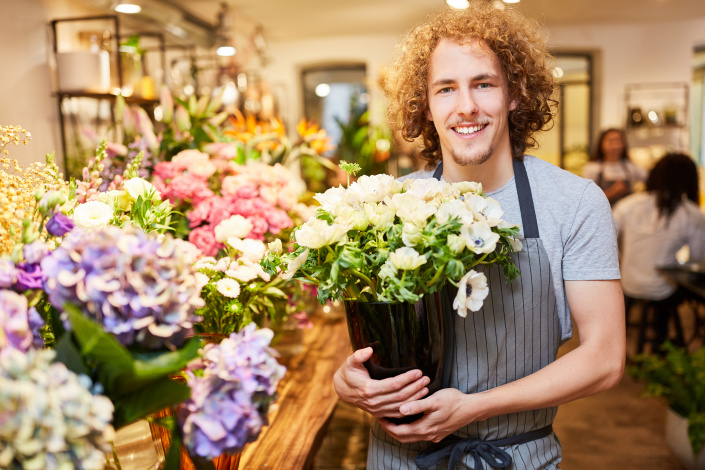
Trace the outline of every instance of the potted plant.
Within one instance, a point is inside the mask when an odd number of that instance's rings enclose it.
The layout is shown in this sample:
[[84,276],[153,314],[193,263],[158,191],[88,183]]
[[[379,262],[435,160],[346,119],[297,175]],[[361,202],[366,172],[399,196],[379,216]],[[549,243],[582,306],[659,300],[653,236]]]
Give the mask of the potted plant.
[[[294,278],[317,287],[318,301],[344,300],[351,341],[355,349],[373,346],[374,354],[366,364],[372,378],[381,379],[418,367],[432,379],[428,389],[433,392],[441,388],[444,350],[443,314],[454,309],[464,318],[468,310],[479,311],[488,292],[485,275],[472,269],[480,265],[499,264],[510,281],[519,274],[510,257],[522,245],[515,238],[520,228],[501,220],[502,210],[496,201],[483,195],[481,184],[469,182],[451,184],[433,179],[397,181],[390,175],[362,176],[346,188],[333,188],[315,197],[321,206],[313,217],[294,231],[295,247],[293,252],[278,256],[270,253],[264,262],[274,273],[278,267],[286,267],[284,278]],[[358,165],[342,162],[341,167],[349,174],[359,170]]]
[[668,342],[661,347],[665,355],[641,355],[636,358],[636,364],[629,370],[636,379],[645,382],[645,391],[647,395],[661,398],[669,407],[666,422],[666,438],[670,449],[686,468],[693,470],[705,470],[705,346],[694,352],[690,352],[684,348],[678,348]]

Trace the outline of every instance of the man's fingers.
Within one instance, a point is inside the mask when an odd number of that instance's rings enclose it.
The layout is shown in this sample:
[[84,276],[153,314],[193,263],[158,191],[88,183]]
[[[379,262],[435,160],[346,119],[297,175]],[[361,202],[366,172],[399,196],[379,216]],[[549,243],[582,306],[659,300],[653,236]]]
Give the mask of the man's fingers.
[[369,359],[373,355],[373,350],[370,346],[366,348],[360,349],[356,351],[348,357],[347,361],[349,366],[356,367],[364,367],[363,363]]
[[431,411],[433,411],[436,407],[432,396],[427,399],[414,401],[404,404],[400,406],[399,410],[402,415],[412,415],[420,413],[425,413]]
[[[393,393],[404,390],[409,384],[412,384],[422,378],[422,372],[419,370],[412,370],[403,374],[386,379],[381,380],[377,382],[379,388],[379,392],[385,394]],[[426,384],[420,385],[425,386]]]

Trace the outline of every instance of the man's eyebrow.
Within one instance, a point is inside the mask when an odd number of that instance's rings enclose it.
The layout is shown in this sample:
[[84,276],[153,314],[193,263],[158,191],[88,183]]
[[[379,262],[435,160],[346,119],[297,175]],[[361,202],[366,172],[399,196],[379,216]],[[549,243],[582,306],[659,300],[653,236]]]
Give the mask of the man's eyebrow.
[[453,79],[441,79],[437,80],[431,84],[431,87],[450,85],[457,83],[457,81]]
[[[488,73],[484,73],[472,77],[471,81],[473,82],[485,80],[495,80],[499,79],[499,75]],[[437,80],[431,84],[431,88],[440,86],[444,86],[456,84],[458,80],[447,78]]]

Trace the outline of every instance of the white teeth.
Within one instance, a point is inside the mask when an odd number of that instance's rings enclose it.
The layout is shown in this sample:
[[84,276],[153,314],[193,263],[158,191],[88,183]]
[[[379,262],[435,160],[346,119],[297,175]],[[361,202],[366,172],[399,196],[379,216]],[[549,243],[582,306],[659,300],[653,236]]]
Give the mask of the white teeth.
[[456,127],[454,128],[457,133],[468,135],[477,132],[485,127],[484,123],[483,125],[472,126],[468,127]]

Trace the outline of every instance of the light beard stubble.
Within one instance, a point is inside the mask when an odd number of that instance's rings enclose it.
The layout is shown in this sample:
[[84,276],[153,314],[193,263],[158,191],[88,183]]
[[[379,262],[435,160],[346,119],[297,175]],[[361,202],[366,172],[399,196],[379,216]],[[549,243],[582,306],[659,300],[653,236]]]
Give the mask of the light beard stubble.
[[471,156],[462,156],[457,153],[455,149],[451,149],[451,156],[455,163],[460,166],[480,165],[488,161],[493,154],[495,150],[494,146],[490,145],[486,150],[486,151],[475,157]]

